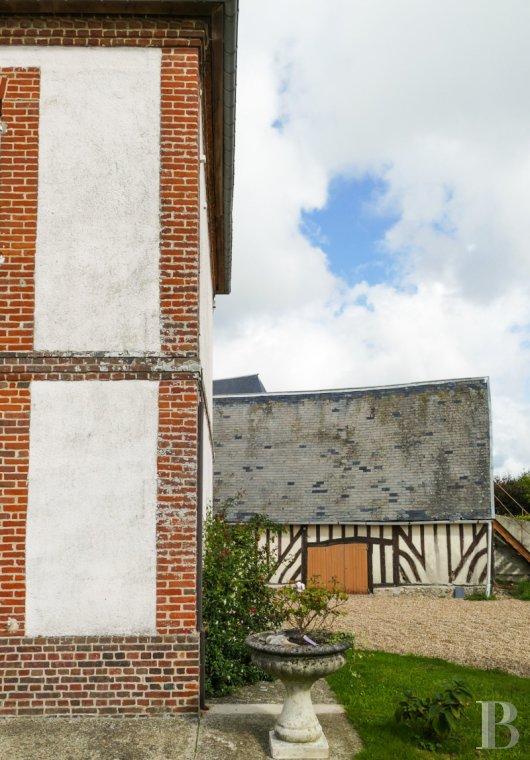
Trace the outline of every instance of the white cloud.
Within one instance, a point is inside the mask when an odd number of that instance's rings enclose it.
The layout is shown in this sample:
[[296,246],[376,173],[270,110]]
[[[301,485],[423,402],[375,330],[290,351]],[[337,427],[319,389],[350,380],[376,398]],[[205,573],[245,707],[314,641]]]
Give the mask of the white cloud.
[[[506,0],[501,4],[479,0],[369,0],[304,1],[246,0],[241,9],[238,73],[238,115],[233,277],[232,296],[218,300],[216,323],[216,377],[259,372],[268,390],[376,385],[463,376],[491,376],[493,402],[495,459],[499,470],[518,469],[530,465],[530,444],[524,432],[530,421],[530,213],[530,101],[527,96],[530,62],[527,30],[530,24],[530,5],[524,0]],[[367,173],[383,178],[388,189],[378,203],[398,216],[383,243],[399,262],[400,284],[348,286],[331,272],[324,253],[309,243],[300,230],[301,210],[324,207],[329,180],[336,175],[361,177]]]

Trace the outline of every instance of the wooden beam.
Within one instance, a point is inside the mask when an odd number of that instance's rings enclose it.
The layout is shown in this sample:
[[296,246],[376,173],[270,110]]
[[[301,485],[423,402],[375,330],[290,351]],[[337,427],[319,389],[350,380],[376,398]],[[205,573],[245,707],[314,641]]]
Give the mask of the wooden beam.
[[495,532],[499,534],[503,539],[529,563],[530,563],[530,551],[523,546],[503,525],[496,520],[494,520],[493,525]]

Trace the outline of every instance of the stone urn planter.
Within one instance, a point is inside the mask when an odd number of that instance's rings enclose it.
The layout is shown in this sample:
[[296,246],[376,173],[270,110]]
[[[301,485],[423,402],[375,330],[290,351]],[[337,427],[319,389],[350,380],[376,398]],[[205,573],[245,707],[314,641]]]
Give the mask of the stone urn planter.
[[246,640],[246,644],[251,650],[252,662],[271,676],[281,680],[286,690],[286,695],[282,711],[270,735],[270,749],[273,760],[287,760],[291,758],[329,758],[329,746],[313,708],[310,691],[315,681],[334,672],[343,666],[346,660],[344,653],[352,644],[346,641],[332,642],[329,634],[312,634],[316,646],[306,643],[297,631],[269,632],[250,635]]

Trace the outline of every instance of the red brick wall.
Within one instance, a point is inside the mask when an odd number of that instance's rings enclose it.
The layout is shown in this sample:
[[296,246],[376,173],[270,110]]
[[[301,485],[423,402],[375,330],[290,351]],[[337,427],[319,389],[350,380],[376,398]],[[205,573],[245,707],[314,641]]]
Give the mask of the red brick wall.
[[160,294],[162,351],[174,354],[194,355],[198,354],[199,264],[199,65],[197,50],[186,52],[176,49],[163,51],[161,78],[161,167],[160,184],[161,206],[161,289]]
[[153,47],[169,48],[184,47],[204,48],[207,31],[203,21],[191,19],[184,20],[171,18],[88,15],[82,17],[67,14],[63,15],[29,17],[24,15],[0,16],[0,45],[33,45],[66,46]]
[[[122,46],[162,47],[161,87],[160,248],[160,298],[162,351],[176,355],[198,355],[199,307],[199,68],[206,31],[200,21],[188,21],[94,17],[75,18],[66,16],[52,18],[0,17],[0,45]],[[1,211],[2,249],[7,248],[13,270],[0,268],[0,286],[9,275],[9,302],[3,311],[9,319],[0,324],[0,350],[31,350],[33,342],[34,285],[33,278],[37,221],[39,69],[17,70],[16,74],[5,72],[9,79],[3,114],[10,131],[2,137]],[[16,163],[16,172],[10,169]]]
[[[79,372],[78,359],[56,360],[51,372],[38,372],[39,361],[32,363],[23,357],[4,355],[0,360],[0,656],[0,715],[62,714],[143,715],[197,710],[199,695],[199,652],[196,605],[196,552],[198,453],[198,378],[175,367],[174,371],[153,371],[154,361],[113,359],[113,364],[105,371]],[[30,400],[30,379],[79,381],[94,380],[145,379],[160,382],[159,393],[157,544],[157,636],[29,638],[24,636],[25,604],[25,533],[28,492]],[[19,627],[15,632],[8,624],[9,619],[16,620]],[[84,362],[97,361],[86,357]]]
[[0,381],[0,638],[9,634],[8,620],[17,621],[19,636],[24,633],[25,599],[25,554],[26,520],[28,496],[30,399],[29,382]]
[[37,224],[38,158],[38,142],[40,79],[40,71],[34,68],[14,69],[0,69],[0,79],[6,88],[2,103],[2,117],[8,126],[8,131],[0,137],[0,252],[4,259],[0,266],[0,291],[2,295],[2,305],[0,317],[0,350],[31,350],[33,345],[34,285],[34,271]]
[[[33,281],[37,204],[39,70],[32,69],[9,70],[8,98],[24,95],[24,101],[5,100],[4,117],[10,131],[2,140],[2,176],[1,217],[4,251],[12,252],[11,269],[0,270],[0,277],[8,277],[6,318],[0,325],[0,418],[8,421],[0,436],[0,451],[4,452],[0,469],[0,602],[0,715],[68,714],[141,715],[198,710],[199,694],[199,651],[196,606],[198,443],[197,427],[201,380],[198,367],[199,301],[199,110],[200,63],[203,59],[206,30],[202,22],[148,18],[59,16],[31,18],[23,17],[0,17],[0,45],[129,46],[162,48],[161,88],[160,259],[161,356],[124,357],[33,352]],[[30,382],[42,380],[136,380],[160,381],[159,404],[157,546],[157,636],[29,638],[24,636],[24,553],[29,443]],[[7,630],[7,618],[15,618],[20,626],[16,632]],[[9,173],[16,162],[24,166],[18,174]],[[19,448],[15,451],[11,445],[14,427]],[[197,360],[192,371],[185,359]]]
[[107,716],[160,715],[166,713],[196,711],[199,664],[195,636],[183,634],[176,636],[79,637],[19,639],[9,638],[0,640],[0,716],[21,715],[102,715]]
[[159,388],[158,478],[157,547],[157,632],[169,635],[182,628],[195,630],[196,622],[197,506],[198,387],[191,381],[178,383],[162,381]]

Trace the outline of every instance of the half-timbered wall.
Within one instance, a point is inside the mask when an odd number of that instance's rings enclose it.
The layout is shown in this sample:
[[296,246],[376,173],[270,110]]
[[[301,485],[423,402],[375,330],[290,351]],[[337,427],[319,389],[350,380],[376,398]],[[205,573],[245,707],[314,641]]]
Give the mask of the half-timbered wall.
[[269,531],[261,540],[279,560],[279,566],[271,581],[277,585],[299,580],[307,581],[307,548],[313,546],[322,546],[343,543],[368,543],[368,569],[370,589],[392,586],[415,585],[422,586],[459,585],[480,585],[485,583],[487,571],[487,523],[427,523],[412,525],[292,525],[284,532],[276,533]]

